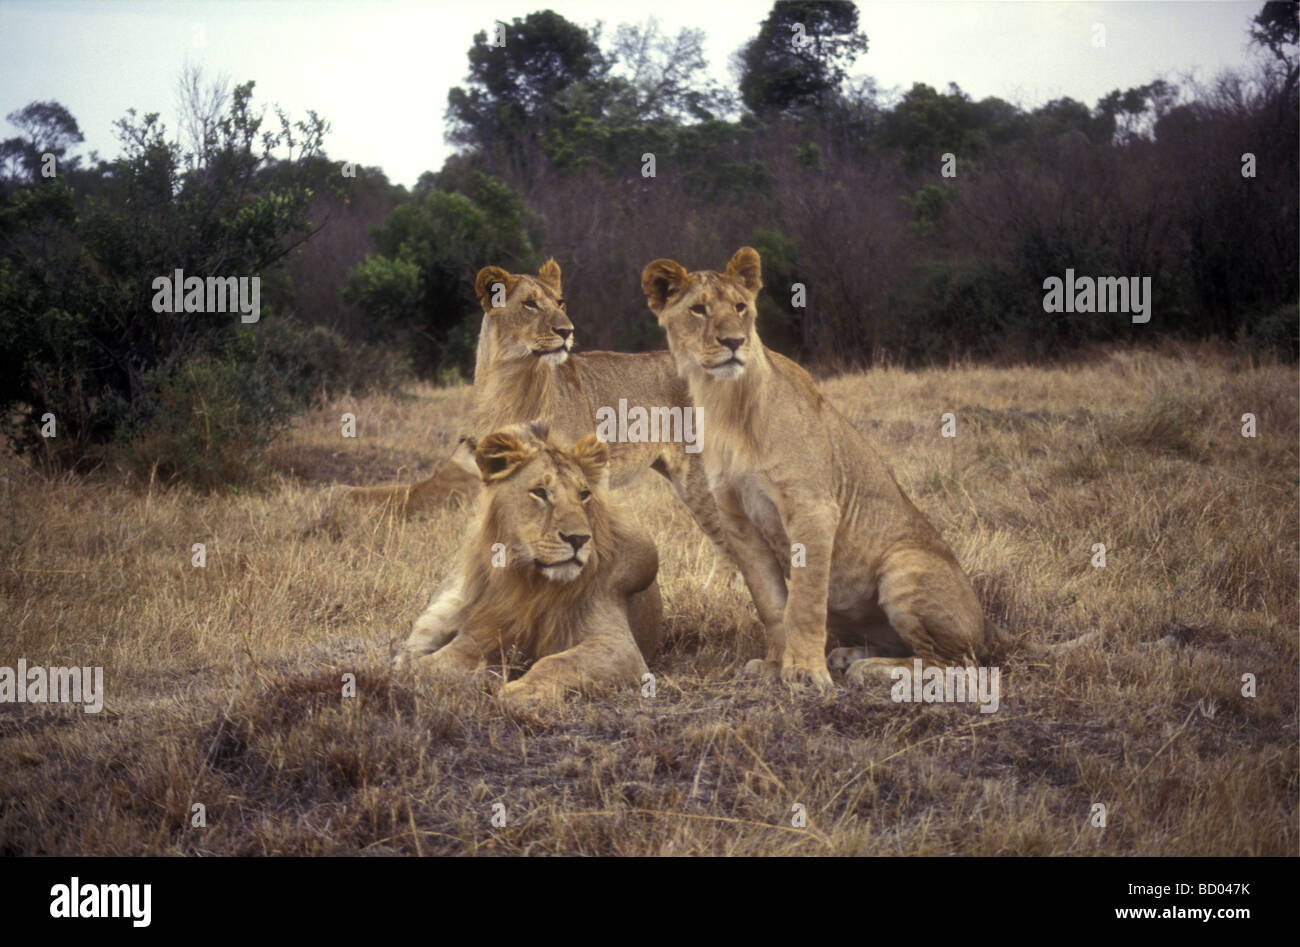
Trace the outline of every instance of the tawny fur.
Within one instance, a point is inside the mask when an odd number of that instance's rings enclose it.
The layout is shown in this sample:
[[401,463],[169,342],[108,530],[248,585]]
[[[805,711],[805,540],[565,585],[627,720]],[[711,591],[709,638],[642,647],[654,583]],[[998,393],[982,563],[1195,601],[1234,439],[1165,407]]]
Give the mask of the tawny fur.
[[[552,433],[571,442],[595,431],[597,409],[617,406],[620,398],[644,407],[686,408],[691,405],[689,386],[678,376],[669,351],[634,354],[603,352],[571,354],[575,329],[565,310],[559,265],[550,259],[535,276],[510,273],[499,267],[484,267],[476,276],[476,291],[484,312],[475,356],[473,437],[536,418],[548,418]],[[723,532],[698,453],[688,453],[683,443],[610,442],[611,487],[620,489],[651,468],[665,477],[722,556]],[[368,503],[389,503],[407,512],[443,501],[454,492],[474,496],[479,483],[459,449],[431,478],[416,484],[355,489],[353,499]],[[505,306],[493,306],[503,295]]]
[[745,247],[734,255],[725,272],[690,272],[671,260],[658,260],[645,267],[642,281],[648,304],[665,330],[676,366],[705,418],[702,453],[709,484],[720,513],[731,558],[739,565],[768,634],[767,654],[747,665],[747,671],[829,686],[826,643],[865,647],[870,655],[849,666],[850,680],[911,661],[917,655],[929,664],[965,661],[993,653],[1002,643],[997,632],[985,621],[972,586],[938,532],[903,493],[886,464],[857,430],[823,398],[809,374],[794,362],[764,347],[755,329],[755,301],[762,284],[758,252]]
[[[529,700],[572,691],[584,693],[639,684],[661,642],[662,610],[656,579],[658,560],[653,541],[624,511],[610,504],[607,489],[609,464],[607,447],[591,434],[566,450],[540,422],[497,431],[477,443],[475,454],[485,484],[480,520],[466,547],[462,563],[418,620],[397,662],[437,673],[467,673],[511,654],[535,663],[525,675],[506,686],[506,697]],[[548,579],[541,565],[570,557],[585,556],[576,575]],[[565,536],[590,535],[576,552]],[[533,494],[537,489],[549,494],[544,502]]]

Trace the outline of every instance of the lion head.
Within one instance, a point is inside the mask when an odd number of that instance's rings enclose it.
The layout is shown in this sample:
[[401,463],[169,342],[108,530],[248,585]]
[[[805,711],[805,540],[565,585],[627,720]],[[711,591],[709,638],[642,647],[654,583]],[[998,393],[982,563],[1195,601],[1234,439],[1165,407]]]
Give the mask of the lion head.
[[559,583],[569,583],[595,574],[602,551],[609,549],[610,527],[607,519],[608,447],[594,435],[585,436],[567,450],[548,440],[548,424],[536,421],[492,433],[477,443],[474,453],[486,491],[484,540],[505,546],[505,568]]
[[677,262],[666,259],[655,260],[646,266],[642,275],[642,286],[649,306],[666,332],[670,349],[684,377],[699,371],[714,379],[733,380],[741,378],[749,366],[762,357],[762,346],[755,329],[757,295],[762,286],[759,253],[745,246],[734,254],[724,272],[708,271],[689,272]]
[[480,350],[494,359],[507,360],[540,359],[548,364],[559,365],[565,361],[573,347],[574,328],[566,313],[561,283],[561,268],[552,258],[539,269],[537,276],[510,273],[498,266],[486,266],[476,276],[475,289],[485,315],[480,338]]

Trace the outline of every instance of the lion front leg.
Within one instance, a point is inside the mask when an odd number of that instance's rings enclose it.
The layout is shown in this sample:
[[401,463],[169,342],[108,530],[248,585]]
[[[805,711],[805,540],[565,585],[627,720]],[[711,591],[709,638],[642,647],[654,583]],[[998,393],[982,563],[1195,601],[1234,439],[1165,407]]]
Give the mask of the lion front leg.
[[415,622],[413,629],[402,648],[394,658],[394,668],[398,670],[406,668],[419,659],[442,648],[455,637],[457,629],[457,617],[463,604],[459,584],[455,583],[444,587]]
[[783,622],[787,604],[785,576],[762,535],[746,516],[733,490],[720,490],[715,493],[716,504],[726,531],[729,556],[738,566],[754,601],[767,635],[767,649],[764,659],[752,659],[744,667],[742,674],[756,676],[776,676],[780,671],[786,647],[786,633]]
[[617,607],[609,605],[597,610],[592,619],[602,628],[569,649],[539,659],[521,678],[506,685],[502,695],[508,702],[517,706],[530,704],[569,693],[592,693],[614,688],[639,686],[647,667],[634,639],[625,614]]
[[785,523],[786,531],[792,545],[789,590],[783,621],[786,633],[786,647],[781,660],[781,675],[786,681],[808,683],[827,689],[832,683],[826,660],[828,592],[838,513],[833,505],[802,506],[795,503]]
[[706,473],[699,454],[683,454],[680,463],[669,471],[670,483],[699,526],[712,542],[714,551],[714,561],[705,585],[709,585],[720,568],[728,571],[736,569],[735,561],[729,550],[728,535],[716,501],[709,487]]
[[475,673],[486,666],[487,654],[475,635],[465,629],[453,636],[447,644],[436,651],[424,655],[415,660],[415,667],[422,674],[450,677],[456,677]]

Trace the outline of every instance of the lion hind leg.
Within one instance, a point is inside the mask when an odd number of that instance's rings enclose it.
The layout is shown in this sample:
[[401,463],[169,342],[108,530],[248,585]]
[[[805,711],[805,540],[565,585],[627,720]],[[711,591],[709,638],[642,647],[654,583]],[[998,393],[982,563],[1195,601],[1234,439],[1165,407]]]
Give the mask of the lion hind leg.
[[430,477],[411,484],[392,484],[368,487],[347,487],[345,495],[353,504],[376,507],[404,516],[445,504],[456,499],[467,502],[473,500],[479,493],[481,485],[471,450],[466,439],[462,438],[448,458],[442,461]]
[[988,650],[984,617],[974,590],[955,562],[951,558],[923,548],[907,547],[889,555],[882,564],[878,588],[878,601],[892,629],[910,654],[927,660],[968,661]]

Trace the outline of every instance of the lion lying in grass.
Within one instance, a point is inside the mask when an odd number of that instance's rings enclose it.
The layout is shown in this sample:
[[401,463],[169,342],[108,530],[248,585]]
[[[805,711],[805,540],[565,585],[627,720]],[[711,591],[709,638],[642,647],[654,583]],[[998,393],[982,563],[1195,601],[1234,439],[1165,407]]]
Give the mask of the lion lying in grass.
[[481,519],[465,547],[464,562],[417,621],[396,664],[428,671],[454,674],[471,672],[512,653],[534,663],[522,677],[507,684],[503,696],[513,701],[529,702],[571,691],[587,693],[613,687],[638,685],[647,670],[645,660],[657,653],[662,629],[662,607],[657,583],[658,555],[652,539],[608,499],[609,450],[592,434],[567,449],[558,446],[544,423],[535,422],[494,432],[478,442],[473,454],[484,482]]
[[660,258],[645,267],[641,281],[649,306],[664,328],[677,367],[705,418],[702,453],[711,490],[721,515],[731,558],[739,565],[768,635],[767,656],[749,662],[745,670],[828,687],[831,682],[826,656],[828,634],[840,644],[858,648],[846,675],[852,681],[920,659],[927,664],[965,662],[1001,647],[1000,633],[985,620],[971,584],[937,531],[903,493],[886,464],[851,423],[824,399],[808,373],[794,362],[764,347],[755,330],[755,299],[762,286],[759,254],[745,247],[734,255],[724,272],[689,272],[677,262]]

